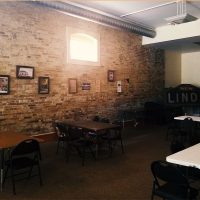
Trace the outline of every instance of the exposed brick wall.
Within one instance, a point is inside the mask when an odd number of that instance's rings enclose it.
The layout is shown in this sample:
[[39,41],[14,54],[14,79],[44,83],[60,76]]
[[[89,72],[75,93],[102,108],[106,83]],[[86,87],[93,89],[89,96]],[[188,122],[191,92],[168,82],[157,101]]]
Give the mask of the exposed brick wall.
[[[5,130],[15,130],[23,132],[38,133],[48,132],[52,130],[52,121],[56,119],[62,119],[66,118],[81,119],[91,118],[95,115],[106,116],[113,119],[116,115],[119,108],[129,108],[142,106],[145,101],[160,98],[164,85],[164,59],[162,51],[150,48],[141,47],[141,36],[113,29],[90,22],[83,21],[79,19],[68,16],[54,10],[21,2],[0,2],[0,74],[10,75],[11,79],[10,86],[10,95],[0,95],[0,131]],[[72,26],[100,33],[101,41],[101,66],[99,67],[69,65],[66,61],[66,26]],[[16,65],[35,66],[35,78],[31,80],[16,79]],[[38,76],[46,76],[50,77],[50,93],[45,95],[38,94]],[[116,80],[122,80],[122,93],[117,95],[116,88],[116,82],[107,82],[107,70],[115,70]],[[68,78],[77,78],[78,82],[78,94],[68,94]],[[81,88],[82,81],[91,83],[91,90],[84,92]],[[101,88],[101,92],[96,92],[96,81],[100,80]],[[125,81],[129,78],[129,84]]]

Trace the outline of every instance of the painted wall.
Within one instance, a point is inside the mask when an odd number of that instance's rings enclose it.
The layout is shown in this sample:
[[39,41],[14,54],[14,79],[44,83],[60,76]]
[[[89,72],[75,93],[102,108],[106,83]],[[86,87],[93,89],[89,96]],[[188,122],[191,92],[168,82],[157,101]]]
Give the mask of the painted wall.
[[166,49],[165,54],[165,87],[174,87],[180,84],[181,82],[181,52],[177,51],[167,51]]
[[200,67],[200,59],[199,61],[200,52],[193,52],[185,53],[178,51],[165,51],[165,87],[174,87],[180,84],[192,84],[196,86],[200,87],[200,79],[199,75]]
[[[52,131],[52,121],[64,119],[91,119],[96,115],[109,118],[112,120],[116,118],[119,109],[129,109],[143,106],[145,101],[160,99],[164,86],[164,60],[163,51],[142,46],[142,37],[137,35],[88,22],[69,16],[57,11],[23,2],[10,2],[0,2],[0,74],[6,75],[10,75],[10,95],[0,95],[0,131],[13,130],[29,133],[42,133]],[[66,26],[78,27],[90,31],[99,32],[101,40],[101,66],[96,67],[92,66],[70,65],[66,63]],[[35,71],[35,75],[34,79],[16,79],[16,65],[34,66]],[[38,77],[45,76],[50,77],[50,94],[38,94]],[[68,78],[76,78],[78,82],[78,92],[75,94],[69,94],[68,87]],[[115,82],[107,82],[107,70],[115,70]],[[82,90],[81,85],[85,82],[92,84],[90,90]],[[116,81],[122,80],[122,93],[117,93],[117,86]],[[98,89],[100,81],[100,90]]]
[[182,53],[182,57],[181,55],[182,61],[182,74],[181,72],[182,79],[181,83],[189,83],[200,87],[200,56],[200,52],[190,52],[188,53]]

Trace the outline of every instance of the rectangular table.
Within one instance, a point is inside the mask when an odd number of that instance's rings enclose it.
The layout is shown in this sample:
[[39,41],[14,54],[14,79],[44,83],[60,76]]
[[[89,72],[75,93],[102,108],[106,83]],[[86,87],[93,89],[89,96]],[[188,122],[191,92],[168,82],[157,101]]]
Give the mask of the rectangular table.
[[74,121],[68,120],[64,120],[60,122],[62,122],[62,123],[67,125],[69,126],[81,128],[97,133],[100,133],[100,131],[112,129],[118,128],[121,126],[114,124],[106,123],[94,121]]
[[35,138],[32,136],[26,134],[22,134],[13,132],[4,132],[0,133],[0,145],[1,157],[0,178],[0,182],[1,192],[2,190],[4,174],[4,153],[5,149],[7,149],[11,148],[15,146],[21,142],[27,139],[33,139],[33,138],[40,142],[44,141],[41,139]]
[[80,128],[85,129],[85,130],[93,132],[97,137],[96,150],[96,157],[97,159],[98,149],[98,139],[99,135],[103,134],[101,133],[106,133],[103,131],[108,130],[115,129],[119,129],[120,127],[119,125],[107,123],[100,122],[94,121],[76,121],[66,120],[62,120],[64,121],[59,121],[62,123],[68,126]]
[[166,161],[176,164],[189,167],[194,167],[200,169],[200,143],[199,143],[195,145],[183,150],[176,153],[168,156],[166,157]]

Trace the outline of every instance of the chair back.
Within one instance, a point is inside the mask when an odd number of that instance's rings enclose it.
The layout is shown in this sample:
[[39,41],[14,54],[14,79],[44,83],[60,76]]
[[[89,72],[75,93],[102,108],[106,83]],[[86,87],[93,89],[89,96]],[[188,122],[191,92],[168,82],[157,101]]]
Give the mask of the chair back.
[[188,117],[184,119],[182,123],[182,129],[188,132],[189,133],[193,132],[194,128],[194,122],[192,118],[190,117]]
[[100,117],[98,116],[94,116],[93,121],[100,121]]
[[22,156],[30,154],[36,154],[34,155],[39,154],[37,155],[41,156],[40,149],[40,147],[38,141],[34,139],[29,139],[25,140],[20,143],[15,147],[11,153],[11,158],[17,156]]
[[187,187],[189,186],[189,184],[185,176],[183,176],[179,169],[174,165],[171,164],[164,161],[153,161],[151,165],[151,170],[154,177],[155,182],[159,187],[161,182],[162,181],[176,185],[183,185]]
[[171,153],[175,153],[185,149],[186,148],[182,141],[176,140],[175,140],[171,142],[170,147]]
[[58,137],[62,137],[66,135],[67,133],[67,128],[68,130],[67,126],[63,125],[65,124],[60,123],[56,123],[55,127],[56,131]]
[[83,130],[79,128],[75,127],[70,127],[67,135],[67,140],[71,141],[81,139],[79,138],[83,137]]

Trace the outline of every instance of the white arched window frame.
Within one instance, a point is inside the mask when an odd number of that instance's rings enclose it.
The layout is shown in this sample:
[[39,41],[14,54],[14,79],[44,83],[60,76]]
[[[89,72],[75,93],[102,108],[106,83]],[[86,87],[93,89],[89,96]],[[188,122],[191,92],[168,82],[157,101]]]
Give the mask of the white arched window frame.
[[89,65],[96,66],[100,66],[100,35],[96,33],[93,33],[74,28],[70,27],[67,27],[67,62],[72,64]]

